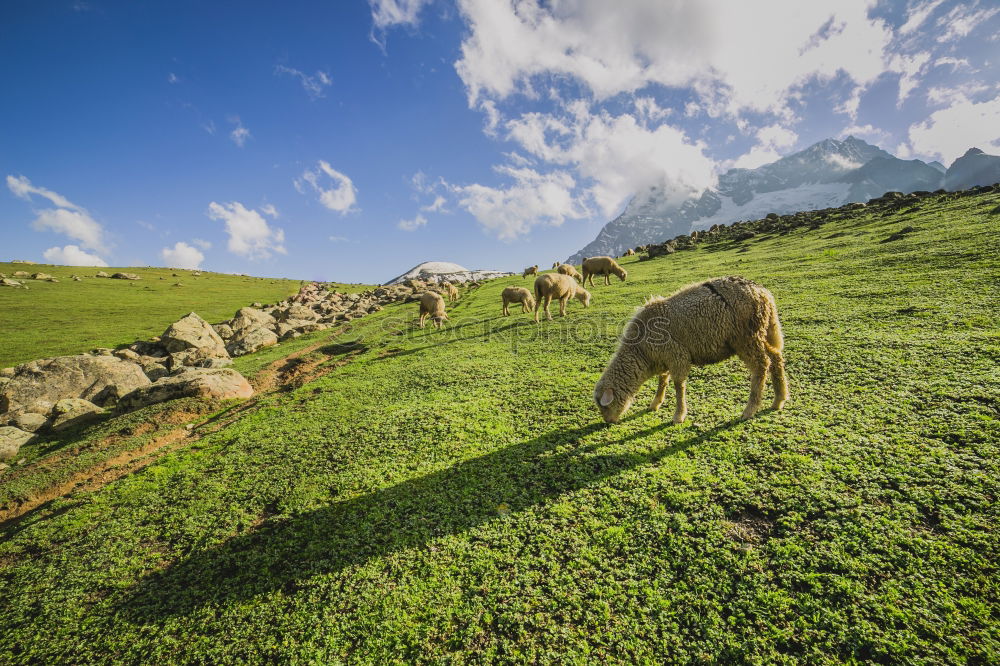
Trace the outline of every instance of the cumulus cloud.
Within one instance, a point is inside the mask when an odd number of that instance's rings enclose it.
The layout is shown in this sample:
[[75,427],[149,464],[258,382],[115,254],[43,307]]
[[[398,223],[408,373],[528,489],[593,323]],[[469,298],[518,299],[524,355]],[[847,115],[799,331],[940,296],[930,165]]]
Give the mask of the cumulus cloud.
[[587,193],[604,215],[614,214],[633,193],[652,187],[661,187],[666,201],[678,204],[715,183],[714,162],[705,155],[703,145],[690,141],[683,131],[665,124],[652,129],[645,127],[629,114],[613,115],[607,112],[591,113],[586,103],[579,101],[569,104],[567,115],[561,117],[550,114],[528,113],[507,123],[510,138],[518,142],[526,152],[547,162],[572,167],[587,184]]
[[[233,116],[229,118],[229,122],[235,125],[234,129],[230,133],[230,138],[238,147],[242,148],[251,136],[250,131],[245,127],[243,125],[239,116]],[[214,126],[213,131],[209,133],[214,133]]]
[[945,1],[943,0],[925,0],[927,1],[911,3],[907,16],[907,21],[898,29],[901,34],[907,35],[918,29],[927,19],[933,11]]
[[1000,7],[994,7],[980,8],[980,2],[977,0],[970,3],[966,2],[959,3],[946,14],[938,19],[937,26],[940,30],[936,40],[943,43],[954,41],[967,35],[978,27],[984,24],[1000,11]]
[[203,250],[208,250],[212,248],[212,243],[202,239],[196,238],[192,239],[192,243],[196,246]]
[[402,25],[415,26],[418,22],[420,11],[425,5],[429,4],[431,0],[369,0],[374,28],[384,30],[391,27]]
[[174,268],[191,269],[198,269],[201,263],[204,259],[204,254],[194,247],[183,242],[178,242],[172,247],[166,247],[162,249],[160,254],[167,266]]
[[795,143],[798,139],[798,135],[792,130],[776,125],[771,125],[759,129],[756,133],[757,142],[750,151],[733,161],[731,165],[736,168],[742,168],[753,169],[780,159]]
[[1000,97],[978,103],[972,101],[959,93],[950,107],[935,111],[925,120],[910,127],[908,134],[910,147],[915,153],[937,157],[947,164],[963,154],[969,147],[977,147],[988,153],[1000,153],[1000,137],[997,132],[1000,122]]
[[300,83],[310,98],[317,99],[324,96],[324,89],[328,87],[332,84],[332,80],[326,72],[317,69],[315,74],[310,76],[299,70],[282,65],[275,66],[275,74],[286,74],[299,79]]
[[6,182],[11,192],[20,198],[30,201],[33,195],[42,197],[58,207],[44,209],[35,211],[36,217],[31,226],[38,231],[52,231],[63,234],[80,242],[82,247],[102,254],[108,251],[103,227],[83,208],[77,205],[58,193],[43,187],[33,185],[29,179],[23,176],[15,177],[8,174]]
[[87,252],[76,245],[69,244],[63,247],[53,247],[44,251],[43,256],[49,263],[61,265],[74,266],[90,266],[105,267],[109,265],[98,256]]
[[440,195],[436,195],[432,203],[420,207],[420,210],[426,212],[448,212],[446,208],[446,198]]
[[409,220],[405,219],[400,220],[397,225],[399,229],[406,231],[414,231],[427,224],[427,220],[422,214],[417,214],[414,218]]
[[883,142],[888,139],[890,135],[887,131],[877,128],[870,124],[860,125],[855,124],[845,128],[839,135],[841,138],[849,136],[866,137],[876,142]]
[[612,6],[604,0],[571,0],[555,3],[528,0],[512,3],[489,0],[459,0],[459,8],[469,28],[456,68],[467,88],[470,105],[477,105],[481,98],[504,99],[517,92],[536,97],[538,88],[552,77],[570,77],[584,86],[598,100],[642,89],[649,84],[695,88],[710,113],[748,111],[786,112],[790,93],[810,80],[830,80],[843,74],[858,84],[868,85],[887,69],[886,55],[893,33],[882,20],[868,16],[872,0],[847,0],[833,4],[775,0],[764,5],[733,0],[621,0]]
[[565,220],[585,217],[589,212],[576,201],[573,192],[575,182],[572,176],[563,170],[543,174],[529,168],[498,167],[497,171],[513,181],[505,187],[492,187],[476,184],[461,186],[453,186],[459,205],[472,214],[485,230],[504,240],[511,240],[529,232],[532,227],[540,224],[561,225]]
[[[296,189],[301,193],[305,193],[307,185],[319,195],[318,199],[322,205],[331,210],[343,214],[357,210],[355,207],[357,191],[349,177],[333,168],[326,161],[320,160],[316,169],[304,171],[301,177],[294,182]],[[333,187],[325,186],[324,175],[333,183]]]
[[226,231],[229,236],[227,247],[230,252],[251,259],[267,259],[274,253],[287,254],[284,244],[284,233],[282,229],[270,227],[265,219],[259,212],[245,207],[239,202],[233,202],[222,204],[213,201],[209,205],[207,214],[210,219],[224,222]]

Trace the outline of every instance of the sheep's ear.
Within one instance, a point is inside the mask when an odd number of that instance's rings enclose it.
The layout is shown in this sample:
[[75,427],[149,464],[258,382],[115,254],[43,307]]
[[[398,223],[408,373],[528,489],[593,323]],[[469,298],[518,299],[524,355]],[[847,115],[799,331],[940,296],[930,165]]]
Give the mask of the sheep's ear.
[[603,408],[607,406],[613,402],[614,398],[613,390],[610,388],[606,388],[602,394],[600,400],[600,404]]

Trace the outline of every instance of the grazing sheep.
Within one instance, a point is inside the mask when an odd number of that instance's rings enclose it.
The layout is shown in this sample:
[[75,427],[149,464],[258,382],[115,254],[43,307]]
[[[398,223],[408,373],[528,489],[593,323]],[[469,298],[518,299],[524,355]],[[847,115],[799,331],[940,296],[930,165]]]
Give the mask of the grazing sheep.
[[514,303],[520,303],[522,306],[522,312],[529,312],[535,308],[535,301],[530,291],[524,287],[508,286],[502,292],[502,308],[504,316],[510,316],[509,304]]
[[577,280],[578,282],[582,282],[582,277],[580,273],[576,270],[574,266],[567,264],[560,264],[557,268],[557,273],[567,275]]
[[424,328],[426,318],[430,317],[436,328],[441,328],[441,322],[448,319],[445,310],[445,302],[441,295],[435,292],[427,291],[420,296],[419,313],[419,324],[420,328]]
[[613,258],[606,256],[599,256],[585,259],[582,265],[582,283],[585,285],[589,277],[590,286],[593,286],[593,275],[603,275],[605,279],[605,284],[610,286],[610,274],[616,274],[622,281],[626,281],[627,273]]
[[591,295],[570,276],[559,273],[548,273],[537,277],[534,284],[535,303],[534,310],[535,323],[539,321],[539,309],[544,301],[544,310],[548,320],[552,319],[548,306],[554,297],[559,300],[560,314],[565,317],[566,304],[570,298],[577,298],[585,307],[589,307]]
[[448,300],[449,302],[453,302],[458,299],[459,293],[455,285],[450,282],[444,282],[443,286],[446,291]]
[[553,263],[551,268],[553,269],[557,269],[560,266],[562,262],[558,261],[554,262]]
[[634,250],[630,248],[626,250],[624,254],[621,256],[633,256],[636,254],[635,250]]
[[659,376],[658,388],[650,407],[654,412],[662,404],[668,378],[672,378],[676,394],[674,423],[682,423],[686,415],[685,384],[690,368],[720,362],[736,354],[744,362],[751,374],[750,398],[742,415],[743,420],[751,417],[759,410],[765,383],[765,375],[769,370],[775,390],[773,409],[781,409],[789,396],[784,369],[782,330],[773,296],[767,289],[741,277],[729,276],[686,286],[668,298],[655,297],[638,310],[626,327],[618,348],[595,387],[594,398],[606,422],[615,423],[630,406],[637,391],[650,377]]
[[522,278],[525,278],[530,275],[538,275],[538,265],[534,265],[525,269],[522,275]]

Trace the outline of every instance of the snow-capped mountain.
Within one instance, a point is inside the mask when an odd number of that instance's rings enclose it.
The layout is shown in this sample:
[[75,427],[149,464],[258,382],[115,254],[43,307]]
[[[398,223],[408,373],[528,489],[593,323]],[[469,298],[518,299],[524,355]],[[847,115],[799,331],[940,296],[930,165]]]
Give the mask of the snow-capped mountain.
[[662,190],[654,188],[635,196],[619,217],[605,225],[595,240],[568,259],[569,263],[579,263],[583,257],[603,255],[618,256],[628,248],[669,238],[718,223],[728,224],[738,220],[758,219],[770,213],[784,214],[839,206],[850,202],[865,201],[891,190],[907,192],[940,188],[945,177],[944,167],[938,163],[927,164],[919,160],[905,161],[850,135],[844,140],[826,139],[796,153],[755,169],[732,169],[719,177],[718,186],[678,206],[670,204]]

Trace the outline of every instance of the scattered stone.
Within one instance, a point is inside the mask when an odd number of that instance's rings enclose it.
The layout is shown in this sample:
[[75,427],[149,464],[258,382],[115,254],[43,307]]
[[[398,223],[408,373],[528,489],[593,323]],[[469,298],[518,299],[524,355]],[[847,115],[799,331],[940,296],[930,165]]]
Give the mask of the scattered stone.
[[36,432],[45,426],[48,420],[44,415],[30,412],[17,412],[13,419],[13,424],[20,429],[32,433]]
[[101,278],[110,278],[109,274],[104,271],[100,271],[94,275],[96,276],[94,277]]
[[24,285],[16,280],[8,278],[2,278],[0,281],[0,286],[4,286],[18,288],[20,288]]
[[195,313],[193,311],[173,324],[160,336],[160,344],[171,354],[193,350],[203,350],[202,358],[213,356],[228,358],[225,343],[222,339],[208,323]]
[[123,360],[139,363],[141,359],[140,355],[131,349],[126,348],[124,349],[115,350],[112,355]]
[[52,281],[56,279],[47,273],[37,272],[33,274],[32,273],[31,278],[37,280]]
[[170,372],[166,366],[157,362],[149,363],[142,366],[143,371],[152,383],[164,377],[168,376]]
[[109,276],[113,279],[135,280],[139,280],[142,278],[138,275],[133,273],[121,272],[117,272]]
[[228,340],[233,337],[234,333],[233,328],[229,324],[225,323],[221,323],[219,324],[213,324],[212,327],[220,337],[224,340]]
[[100,407],[84,399],[72,398],[59,400],[53,408],[53,419],[51,427],[55,431],[61,431],[91,423],[99,419],[104,412]]
[[0,460],[10,460],[16,457],[21,447],[31,441],[36,436],[31,433],[12,426],[4,426],[0,428]]
[[201,276],[201,273],[197,271],[193,271],[195,272],[192,272],[192,276]]
[[72,277],[73,281],[82,281],[82,278],[79,276],[74,276]]
[[14,278],[22,278],[26,279],[31,277],[31,274],[25,271],[16,271],[12,274]]
[[242,356],[257,351],[262,348],[276,344],[279,341],[277,335],[269,329],[263,328],[251,328],[238,333],[231,339],[226,348],[230,356]]
[[123,411],[140,408],[149,405],[184,397],[193,397],[223,399],[238,398],[250,398],[253,394],[253,389],[247,380],[238,372],[230,368],[214,369],[186,368],[177,374],[163,378],[152,384],[139,388],[123,397],[118,403],[117,411]]
[[230,324],[233,334],[238,334],[248,329],[261,328],[270,328],[274,326],[276,322],[274,317],[263,311],[252,307],[246,307],[239,309]]
[[29,362],[18,366],[13,377],[0,392],[0,413],[21,409],[25,411],[47,414],[55,402],[64,398],[81,398],[100,405],[105,405],[113,402],[123,395],[150,382],[138,365],[110,356],[84,355],[66,356]]

